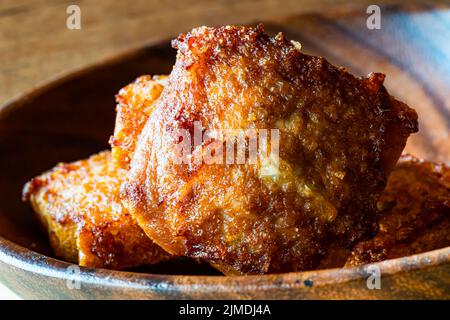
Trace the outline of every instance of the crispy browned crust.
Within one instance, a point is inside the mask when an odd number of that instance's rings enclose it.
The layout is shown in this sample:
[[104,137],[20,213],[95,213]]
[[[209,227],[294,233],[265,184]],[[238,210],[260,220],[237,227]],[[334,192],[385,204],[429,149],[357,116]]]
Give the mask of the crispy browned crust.
[[121,269],[146,264],[152,264],[168,258],[169,255],[151,241],[123,207],[119,198],[119,187],[126,173],[124,169],[118,168],[111,160],[111,152],[102,152],[85,160],[69,163],[60,164],[50,171],[30,181],[24,188],[24,199],[30,201],[40,220],[47,229],[55,255],[67,261],[78,263],[82,266]]
[[138,78],[132,83],[121,89],[116,96],[117,105],[116,110],[117,113],[116,118],[114,134],[110,140],[113,160],[121,167],[128,168],[131,159],[139,136],[153,108],[153,105],[160,95],[166,83],[167,76],[150,76],[146,75]]
[[[388,175],[398,158],[409,134],[417,130],[417,114],[411,109],[390,97],[383,85],[384,75],[372,74],[365,78],[356,78],[343,69],[332,66],[324,58],[305,55],[281,35],[272,38],[263,33],[262,28],[230,27],[198,28],[174,41],[174,47],[178,48],[177,60],[166,88],[157,102],[140,138],[122,194],[123,202],[147,234],[157,243],[170,253],[206,259],[226,274],[287,272],[315,268],[328,248],[330,241],[337,241],[348,246],[372,234],[375,224],[375,203],[384,187]],[[261,177],[262,163],[255,165],[177,165],[172,160],[179,137],[173,134],[175,128],[193,131],[194,121],[200,121],[205,129],[279,128],[280,132],[280,169],[272,176]]]
[[387,186],[380,199],[378,206],[382,216],[379,223],[379,231],[373,239],[356,244],[345,266],[355,266],[419,253],[450,246],[450,167],[443,164],[438,164],[418,159],[411,156],[403,156],[395,169],[391,174]]

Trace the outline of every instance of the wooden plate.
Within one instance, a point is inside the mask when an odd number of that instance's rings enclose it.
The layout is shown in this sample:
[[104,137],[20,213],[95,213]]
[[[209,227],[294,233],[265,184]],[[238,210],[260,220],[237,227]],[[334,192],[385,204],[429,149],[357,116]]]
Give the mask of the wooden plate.
[[[0,280],[23,298],[130,298],[134,299],[185,298],[253,298],[257,299],[298,298],[307,299],[330,298],[358,299],[367,298],[450,298],[450,247],[413,256],[378,263],[381,273],[381,290],[369,290],[366,282],[370,274],[365,267],[258,276],[226,277],[218,275],[204,265],[183,264],[165,265],[141,272],[123,272],[98,269],[78,268],[53,258],[45,233],[39,230],[30,208],[20,200],[21,188],[29,179],[54,166],[57,162],[78,160],[98,151],[109,147],[107,142],[113,130],[115,111],[114,96],[119,89],[141,74],[169,74],[175,58],[175,51],[166,43],[132,51],[99,64],[73,72],[32,90],[0,107],[0,251]],[[288,37],[302,41],[304,51],[329,57],[333,63],[346,66],[352,71],[360,74],[370,70],[388,72],[387,85],[393,94],[404,100],[419,111],[421,130],[408,144],[407,149],[422,157],[444,161],[449,159],[449,144],[448,137],[450,118],[445,99],[434,91],[423,89],[447,85],[445,95],[449,90],[449,83],[440,82],[437,76],[425,85],[421,81],[429,80],[419,76],[420,70],[413,74],[382,51],[373,49],[363,41],[376,41],[371,38],[361,41],[351,33],[352,15],[342,27],[334,18],[311,15],[282,22],[275,21],[266,26],[269,32],[284,31]],[[389,43],[385,32],[377,35]],[[72,279],[75,274],[81,287]],[[351,51],[355,56],[347,56]]]

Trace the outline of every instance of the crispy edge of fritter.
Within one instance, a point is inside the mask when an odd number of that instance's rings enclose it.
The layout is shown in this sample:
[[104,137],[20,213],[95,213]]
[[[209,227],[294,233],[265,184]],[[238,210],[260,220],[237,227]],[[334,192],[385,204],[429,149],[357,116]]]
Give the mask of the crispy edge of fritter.
[[[55,255],[69,262],[81,264],[81,266],[120,269],[147,264],[153,264],[169,258],[168,254],[151,241],[118,201],[119,186],[125,171],[111,162],[111,153],[107,151],[92,156],[88,159],[69,163],[61,163],[51,170],[33,179],[24,186],[23,199],[30,202],[39,220],[48,232],[51,245],[54,251]],[[101,186],[105,183],[111,182],[112,188],[118,188],[113,192],[107,187]],[[78,192],[84,193],[80,197],[70,198]],[[107,207],[117,212],[108,211]]]
[[164,75],[154,76],[145,75],[139,77],[133,82],[122,88],[116,96],[116,116],[114,133],[110,140],[110,144],[112,148],[112,157],[119,167],[128,168],[130,162],[136,146],[138,138],[153,108],[154,104],[159,97],[165,86],[168,76]]
[[[435,163],[416,158],[410,155],[403,155],[392,173],[386,189],[378,202],[381,211],[381,218],[379,222],[379,231],[372,239],[358,243],[350,253],[345,265],[347,267],[356,266],[420,253],[444,247],[450,245],[450,167],[443,163]],[[411,183],[410,175],[414,175],[415,182]],[[402,171],[409,176],[402,176]]]

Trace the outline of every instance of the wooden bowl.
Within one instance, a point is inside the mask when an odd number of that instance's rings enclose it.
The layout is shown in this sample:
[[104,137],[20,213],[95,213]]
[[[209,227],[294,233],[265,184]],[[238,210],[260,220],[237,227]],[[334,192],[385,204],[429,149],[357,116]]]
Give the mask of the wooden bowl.
[[53,258],[45,233],[39,229],[29,206],[20,200],[22,185],[31,178],[52,167],[58,162],[78,160],[108,147],[107,142],[113,131],[115,112],[114,96],[119,89],[141,74],[169,74],[176,53],[167,44],[158,45],[132,51],[100,64],[76,71],[45,84],[0,107],[0,201],[0,279],[5,285],[24,298],[131,299],[211,299],[371,299],[450,298],[450,247],[413,256],[376,263],[381,273],[381,289],[368,289],[367,282],[371,274],[365,267],[325,270],[274,275],[227,277],[215,274],[211,269],[203,265],[189,265],[185,263],[168,264],[141,272],[125,272],[77,267]]

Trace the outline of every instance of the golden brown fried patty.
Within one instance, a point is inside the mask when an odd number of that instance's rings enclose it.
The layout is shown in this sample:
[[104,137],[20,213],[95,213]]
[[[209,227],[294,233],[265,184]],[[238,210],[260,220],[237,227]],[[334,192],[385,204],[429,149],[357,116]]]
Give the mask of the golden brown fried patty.
[[[414,111],[391,97],[383,86],[384,75],[372,74],[366,78],[356,78],[343,69],[332,66],[324,58],[305,55],[281,35],[272,38],[263,33],[262,28],[228,26],[217,28],[202,27],[180,37],[173,44],[178,50],[177,60],[164,91],[156,103],[140,137],[122,193],[123,202],[149,237],[170,253],[206,259],[226,274],[283,272],[315,268],[333,240],[349,246],[371,234],[375,223],[375,204],[401,152],[410,133],[417,131],[417,116]],[[200,122],[204,129],[280,129],[280,166],[274,169],[271,158],[255,164],[177,164],[174,160],[179,153],[180,129],[193,133],[195,122]],[[194,154],[211,152],[206,146],[226,144],[219,135],[195,148]]]
[[132,157],[136,144],[138,138],[153,108],[153,105],[160,95],[166,83],[167,76],[150,76],[146,75],[138,78],[132,83],[121,89],[116,97],[117,104],[116,111],[117,112],[115,126],[114,134],[110,141],[112,148],[112,155],[113,159],[120,167],[127,168]]
[[30,181],[24,188],[24,199],[29,200],[42,223],[48,231],[51,244],[57,256],[71,262],[78,263],[82,266],[119,269],[146,264],[153,264],[167,258],[167,254],[150,240],[132,218],[122,205],[119,198],[119,187],[126,173],[124,169],[118,168],[111,160],[111,152],[103,152],[84,160],[66,164],[60,164],[50,171]]
[[387,186],[378,203],[382,217],[379,223],[379,231],[373,239],[357,244],[345,266],[352,266],[370,263],[419,253],[450,246],[450,168],[443,164],[438,164],[417,159],[411,156],[403,156],[389,178]]

